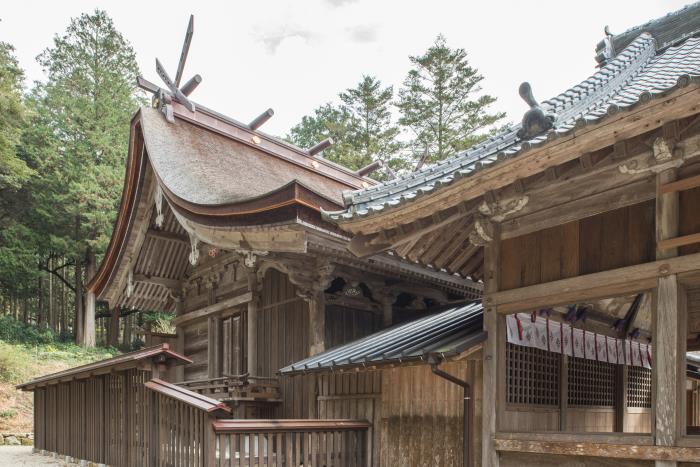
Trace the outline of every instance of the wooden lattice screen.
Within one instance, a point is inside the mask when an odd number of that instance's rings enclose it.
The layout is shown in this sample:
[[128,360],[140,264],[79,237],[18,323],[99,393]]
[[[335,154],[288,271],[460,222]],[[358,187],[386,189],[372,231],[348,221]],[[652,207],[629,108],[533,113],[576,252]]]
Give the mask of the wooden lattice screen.
[[627,407],[644,408],[651,408],[652,374],[651,370],[643,367],[631,366],[627,366],[628,375],[627,402]]
[[508,342],[506,355],[507,363],[507,403],[549,406],[558,406],[559,402],[560,358],[559,354],[548,352],[535,348],[516,345]]
[[615,364],[587,359],[570,357],[568,368],[568,404],[571,406],[578,406],[613,407],[615,394]]

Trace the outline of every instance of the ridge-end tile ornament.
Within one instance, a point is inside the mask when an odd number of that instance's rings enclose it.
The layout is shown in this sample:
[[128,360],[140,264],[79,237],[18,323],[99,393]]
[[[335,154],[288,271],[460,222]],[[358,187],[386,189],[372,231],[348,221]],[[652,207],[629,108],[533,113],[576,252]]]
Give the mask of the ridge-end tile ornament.
[[527,140],[539,135],[551,129],[554,125],[555,116],[545,111],[534,98],[530,84],[524,81],[519,88],[519,94],[531,108],[523,116],[521,127],[517,134],[520,139]]

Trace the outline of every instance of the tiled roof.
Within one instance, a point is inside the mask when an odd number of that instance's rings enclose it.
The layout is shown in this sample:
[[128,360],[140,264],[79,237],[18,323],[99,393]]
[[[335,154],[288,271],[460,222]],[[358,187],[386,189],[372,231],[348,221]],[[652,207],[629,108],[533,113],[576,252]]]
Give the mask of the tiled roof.
[[278,373],[285,375],[318,371],[327,371],[392,363],[401,363],[425,360],[429,354],[438,354],[445,357],[461,353],[485,340],[487,336],[483,330],[483,308],[480,302],[455,308],[390,328],[303,360],[281,369]]
[[452,157],[404,177],[359,191],[344,193],[345,211],[325,212],[324,216],[339,223],[384,212],[414,200],[501,161],[515,157],[528,150],[569,134],[577,128],[602,121],[608,116],[633,108],[637,105],[665,95],[700,78],[700,39],[693,37],[657,55],[656,41],[649,33],[642,33],[621,52],[586,80],[555,97],[540,104],[546,113],[555,115],[553,128],[531,139],[521,140],[517,135],[521,125],[515,125],[499,134]]

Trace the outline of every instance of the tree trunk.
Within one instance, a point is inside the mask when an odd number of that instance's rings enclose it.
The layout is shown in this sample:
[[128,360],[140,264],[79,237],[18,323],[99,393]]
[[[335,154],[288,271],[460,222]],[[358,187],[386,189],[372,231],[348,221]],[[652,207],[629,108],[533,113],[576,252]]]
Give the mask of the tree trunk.
[[81,261],[80,257],[76,259],[74,283],[75,287],[75,316],[73,325],[73,329],[75,334],[75,340],[76,344],[81,345],[84,343],[84,331],[83,326],[84,319],[83,300],[82,269],[80,265]]
[[37,325],[40,329],[45,327],[46,319],[44,294],[43,285],[43,274],[41,274],[38,279],[37,318]]
[[131,330],[133,320],[132,315],[129,315],[124,318],[124,321],[123,346],[126,351],[130,350],[131,338]]
[[114,347],[118,346],[119,333],[120,323],[120,309],[121,308],[117,307],[112,310],[109,325],[109,334],[108,345]]
[[[96,342],[95,327],[95,312],[96,305],[95,301],[96,297],[92,291],[87,291],[85,295],[85,312],[84,323],[85,327],[84,332],[84,343],[86,347],[95,347]],[[89,249],[86,256],[87,261],[86,270],[86,282],[89,282],[95,274],[95,264],[96,260],[94,252],[90,249]]]

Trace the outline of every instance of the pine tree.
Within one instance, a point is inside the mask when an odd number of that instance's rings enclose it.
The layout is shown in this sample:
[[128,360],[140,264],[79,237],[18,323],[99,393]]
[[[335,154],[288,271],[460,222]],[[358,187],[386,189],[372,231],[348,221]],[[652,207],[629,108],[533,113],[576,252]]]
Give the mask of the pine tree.
[[94,272],[97,260],[108,244],[120,197],[127,151],[130,120],[140,101],[135,88],[139,72],[132,47],[116,29],[112,21],[103,10],[73,18],[64,36],[55,37],[53,47],[46,49],[37,59],[47,73],[48,81],[34,88],[29,99],[34,114],[31,127],[24,136],[24,150],[39,174],[33,181],[34,224],[42,230],[53,256],[71,258],[75,281],[70,287],[76,295],[75,306],[76,340],[91,347],[95,342],[94,317],[83,317],[84,284]]
[[[309,147],[326,138],[333,138],[334,145],[324,151],[324,157],[351,169],[356,170],[378,160],[394,168],[401,168],[400,160],[396,157],[402,146],[397,138],[400,131],[392,122],[390,107],[393,97],[393,87],[383,87],[379,80],[371,76],[364,76],[356,87],[347,89],[339,94],[341,105],[328,103],[316,109],[313,115],[303,117],[301,122],[291,129],[287,139],[302,147]],[[381,173],[372,176],[381,178]]]
[[375,77],[365,75],[355,88],[348,89],[339,95],[345,110],[352,116],[349,137],[351,144],[359,154],[359,158],[355,163],[356,169],[377,160],[387,163],[397,154],[401,147],[397,138],[399,134],[399,128],[392,124],[390,106],[393,99],[393,88],[389,86],[382,89],[382,83]]
[[[17,147],[25,121],[25,111],[22,98],[22,87],[24,75],[13,53],[15,48],[6,43],[0,41],[0,196],[4,196],[8,191],[18,189],[33,173],[17,153]],[[4,213],[0,211],[0,217]]]
[[424,55],[409,57],[414,68],[410,70],[399,92],[397,106],[401,114],[399,124],[411,131],[415,137],[412,143],[415,158],[420,158],[426,151],[430,162],[441,160],[484,139],[493,125],[504,117],[505,113],[488,113],[488,107],[497,100],[489,95],[480,95],[480,84],[484,78],[477,70],[469,65],[466,50],[459,48],[453,49],[448,46],[444,37],[440,35]]

